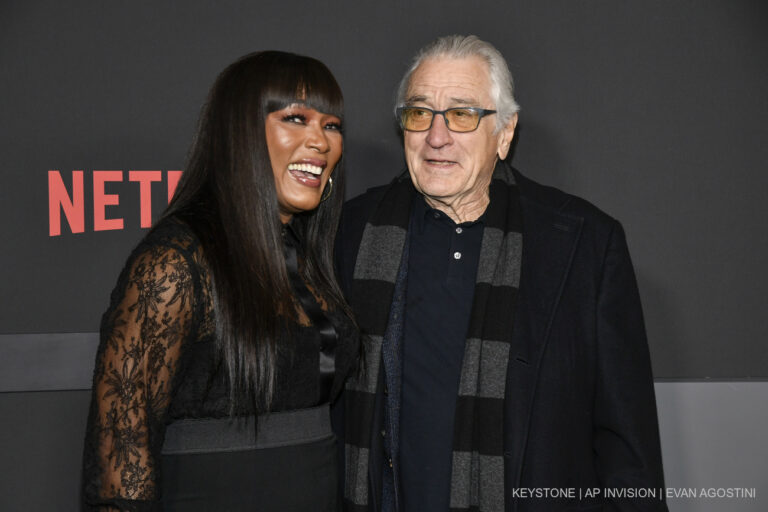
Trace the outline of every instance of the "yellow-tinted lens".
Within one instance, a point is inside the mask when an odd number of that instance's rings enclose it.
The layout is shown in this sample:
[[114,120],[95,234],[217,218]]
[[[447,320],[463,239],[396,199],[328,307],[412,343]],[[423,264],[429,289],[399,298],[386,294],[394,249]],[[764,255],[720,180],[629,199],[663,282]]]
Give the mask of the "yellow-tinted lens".
[[429,129],[433,115],[431,111],[426,109],[410,107],[403,110],[402,115],[403,126],[406,130],[419,131],[423,131]]
[[454,108],[446,111],[445,116],[449,129],[459,132],[472,131],[477,128],[479,121],[479,113],[471,109],[461,108]]

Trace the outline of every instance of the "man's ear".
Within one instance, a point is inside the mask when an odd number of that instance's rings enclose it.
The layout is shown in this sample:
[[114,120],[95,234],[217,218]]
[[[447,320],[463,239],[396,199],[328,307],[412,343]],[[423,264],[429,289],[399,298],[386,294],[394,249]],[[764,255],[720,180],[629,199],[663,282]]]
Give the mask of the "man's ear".
[[498,157],[503,160],[507,157],[513,137],[514,137],[515,130],[518,119],[518,114],[515,113],[506,126],[501,131],[499,135],[499,144],[497,150]]

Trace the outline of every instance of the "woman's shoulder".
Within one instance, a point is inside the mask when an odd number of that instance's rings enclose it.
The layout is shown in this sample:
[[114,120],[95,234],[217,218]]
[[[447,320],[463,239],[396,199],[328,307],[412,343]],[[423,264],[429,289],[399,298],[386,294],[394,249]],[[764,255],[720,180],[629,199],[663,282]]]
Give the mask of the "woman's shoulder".
[[163,288],[171,288],[178,292],[195,296],[204,291],[208,280],[208,273],[203,259],[199,240],[189,225],[178,219],[170,217],[162,219],[150,230],[129,255],[113,292],[112,304],[120,300],[123,293],[133,286],[142,289],[157,285]]
[[167,217],[160,220],[146,235],[139,244],[136,249],[140,250],[143,249],[156,248],[162,250],[174,250],[186,252],[191,254],[199,251],[200,246],[200,242],[193,229],[184,221],[175,217]]
[[190,226],[181,220],[174,217],[168,217],[160,220],[144,237],[137,245],[131,253],[126,263],[126,268],[135,268],[139,266],[150,266],[164,272],[170,267],[183,268],[188,272],[197,273],[203,272],[204,265],[200,241]]
[[172,217],[161,220],[139,243],[129,256],[111,293],[109,307],[102,318],[102,331],[110,332],[116,326],[126,323],[130,319],[142,322],[152,317],[151,325],[162,324],[165,320],[181,322],[185,326],[183,331],[189,333],[190,339],[196,339],[211,332],[213,323],[212,314],[211,285],[207,266],[201,256],[200,244],[192,229],[185,223]]

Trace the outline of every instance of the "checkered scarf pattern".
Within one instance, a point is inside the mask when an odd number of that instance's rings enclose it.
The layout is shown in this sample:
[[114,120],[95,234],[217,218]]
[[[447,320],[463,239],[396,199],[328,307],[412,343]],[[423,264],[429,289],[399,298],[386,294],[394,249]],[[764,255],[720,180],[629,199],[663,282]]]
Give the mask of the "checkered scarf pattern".
[[[496,167],[490,187],[490,203],[486,213],[476,282],[457,399],[453,442],[450,511],[504,511],[504,473],[503,450],[505,388],[515,307],[518,295],[522,250],[522,221],[519,192],[510,167],[500,162]],[[393,317],[403,322],[402,315],[390,315],[391,308],[404,306],[393,302],[396,279],[403,274],[401,265],[407,265],[406,252],[411,205],[416,191],[407,176],[396,179],[390,186],[375,213],[365,226],[354,271],[350,302],[365,335],[365,371],[348,382],[345,401],[347,422],[345,454],[346,462],[345,511],[368,511],[368,467],[371,442],[372,418],[382,357],[382,347],[400,347],[400,340],[384,339],[394,333],[400,337],[403,328],[392,328]],[[400,361],[399,353],[393,359]]]

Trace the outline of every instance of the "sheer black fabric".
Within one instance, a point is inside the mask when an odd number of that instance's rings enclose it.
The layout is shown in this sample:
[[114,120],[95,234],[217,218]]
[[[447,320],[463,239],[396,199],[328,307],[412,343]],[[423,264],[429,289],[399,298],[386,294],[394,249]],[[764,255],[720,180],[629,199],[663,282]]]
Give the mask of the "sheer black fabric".
[[[222,418],[229,414],[230,401],[225,369],[216,354],[213,304],[210,276],[199,242],[186,224],[167,219],[143,240],[129,258],[112,293],[110,306],[102,318],[100,343],[96,358],[91,405],[86,432],[83,468],[83,510],[108,510],[112,508],[131,511],[159,510],[162,485],[161,453],[166,425],[176,420],[195,418]],[[320,399],[320,333],[311,326],[294,325],[284,334],[286,351],[277,353],[277,382],[271,410],[280,411],[313,407]],[[331,389],[331,401],[336,398],[357,357],[357,334],[353,324],[341,311],[330,311],[325,313],[338,333],[335,364],[336,370]]]

